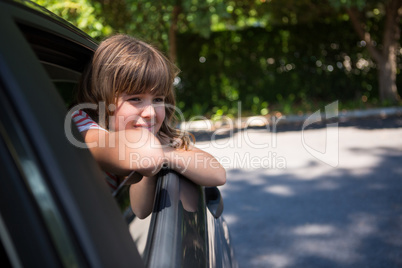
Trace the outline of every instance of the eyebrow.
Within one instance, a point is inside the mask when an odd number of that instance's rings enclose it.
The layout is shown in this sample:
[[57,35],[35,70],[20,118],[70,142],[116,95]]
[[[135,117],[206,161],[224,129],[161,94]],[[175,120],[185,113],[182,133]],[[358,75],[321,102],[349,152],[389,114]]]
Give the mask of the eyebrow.
[[130,94],[124,93],[124,95],[120,96],[124,98],[129,98],[135,96],[143,96],[149,94],[153,96],[154,97],[162,97],[166,98],[166,96],[162,94],[154,94],[146,93]]

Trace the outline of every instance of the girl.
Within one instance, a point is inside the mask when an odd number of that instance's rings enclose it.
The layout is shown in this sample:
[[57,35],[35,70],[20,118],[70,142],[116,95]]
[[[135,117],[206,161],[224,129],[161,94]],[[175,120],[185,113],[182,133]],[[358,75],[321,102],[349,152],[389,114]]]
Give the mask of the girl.
[[[209,154],[193,146],[188,135],[180,132],[172,127],[175,108],[175,101],[173,89],[173,81],[178,72],[177,68],[160,52],[146,43],[125,35],[115,35],[102,42],[93,56],[92,63],[84,73],[79,87],[78,102],[82,104],[95,104],[106,109],[106,111],[89,109],[80,110],[73,114],[73,118],[88,145],[95,145],[89,147],[94,157],[108,176],[109,186],[117,186],[115,180],[130,176],[131,181],[130,192],[130,200],[133,211],[140,218],[146,217],[152,210],[156,184],[156,176],[160,169],[165,166],[180,173],[198,185],[207,186],[214,186],[223,185],[226,180],[226,172],[216,159]],[[141,174],[142,179],[135,176],[136,173]]]

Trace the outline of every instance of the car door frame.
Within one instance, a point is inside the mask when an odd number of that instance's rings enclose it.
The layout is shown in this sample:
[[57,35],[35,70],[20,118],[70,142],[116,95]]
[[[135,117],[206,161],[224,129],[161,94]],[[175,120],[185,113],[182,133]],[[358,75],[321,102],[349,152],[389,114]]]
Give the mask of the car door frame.
[[122,267],[130,266],[143,267],[143,261],[139,255],[115,202],[103,181],[98,179],[102,177],[99,168],[88,150],[83,150],[75,147],[66,139],[64,131],[65,108],[63,102],[48,77],[45,70],[19,28],[19,24],[24,24],[36,27],[45,32],[53,34],[73,44],[87,49],[94,48],[93,44],[80,33],[64,26],[59,22],[19,4],[6,1],[0,1],[0,12],[1,34],[6,42],[0,42],[0,78],[4,95],[15,115],[15,122],[21,130],[35,155],[48,187],[67,226],[67,230],[77,245],[78,249],[85,258],[85,264],[91,267],[109,267],[113,266]]

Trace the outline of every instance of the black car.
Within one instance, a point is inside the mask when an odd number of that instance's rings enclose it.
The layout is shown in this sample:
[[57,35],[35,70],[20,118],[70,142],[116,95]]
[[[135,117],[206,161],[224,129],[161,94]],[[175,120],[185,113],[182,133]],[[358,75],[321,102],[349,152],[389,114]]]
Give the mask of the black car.
[[88,149],[79,148],[71,143],[66,135],[68,131],[79,141],[80,135],[70,119],[66,119],[67,107],[71,104],[74,89],[84,68],[98,45],[91,38],[73,26],[46,10],[28,1],[10,1],[0,0],[0,7],[0,171],[0,261],[3,267],[237,267],[230,243],[230,237],[227,226],[222,217],[223,204],[218,188],[206,188],[198,186],[175,173],[166,171],[158,181],[153,213],[143,221],[137,218],[130,209],[127,186],[122,185],[111,195],[106,182],[100,179],[102,173]]

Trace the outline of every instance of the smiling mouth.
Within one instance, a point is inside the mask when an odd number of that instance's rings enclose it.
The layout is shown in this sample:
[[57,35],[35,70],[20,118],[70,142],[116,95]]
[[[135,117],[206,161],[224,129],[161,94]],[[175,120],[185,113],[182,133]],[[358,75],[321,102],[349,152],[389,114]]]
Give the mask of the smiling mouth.
[[153,125],[134,125],[135,128],[145,128],[149,130],[153,128],[155,126]]

